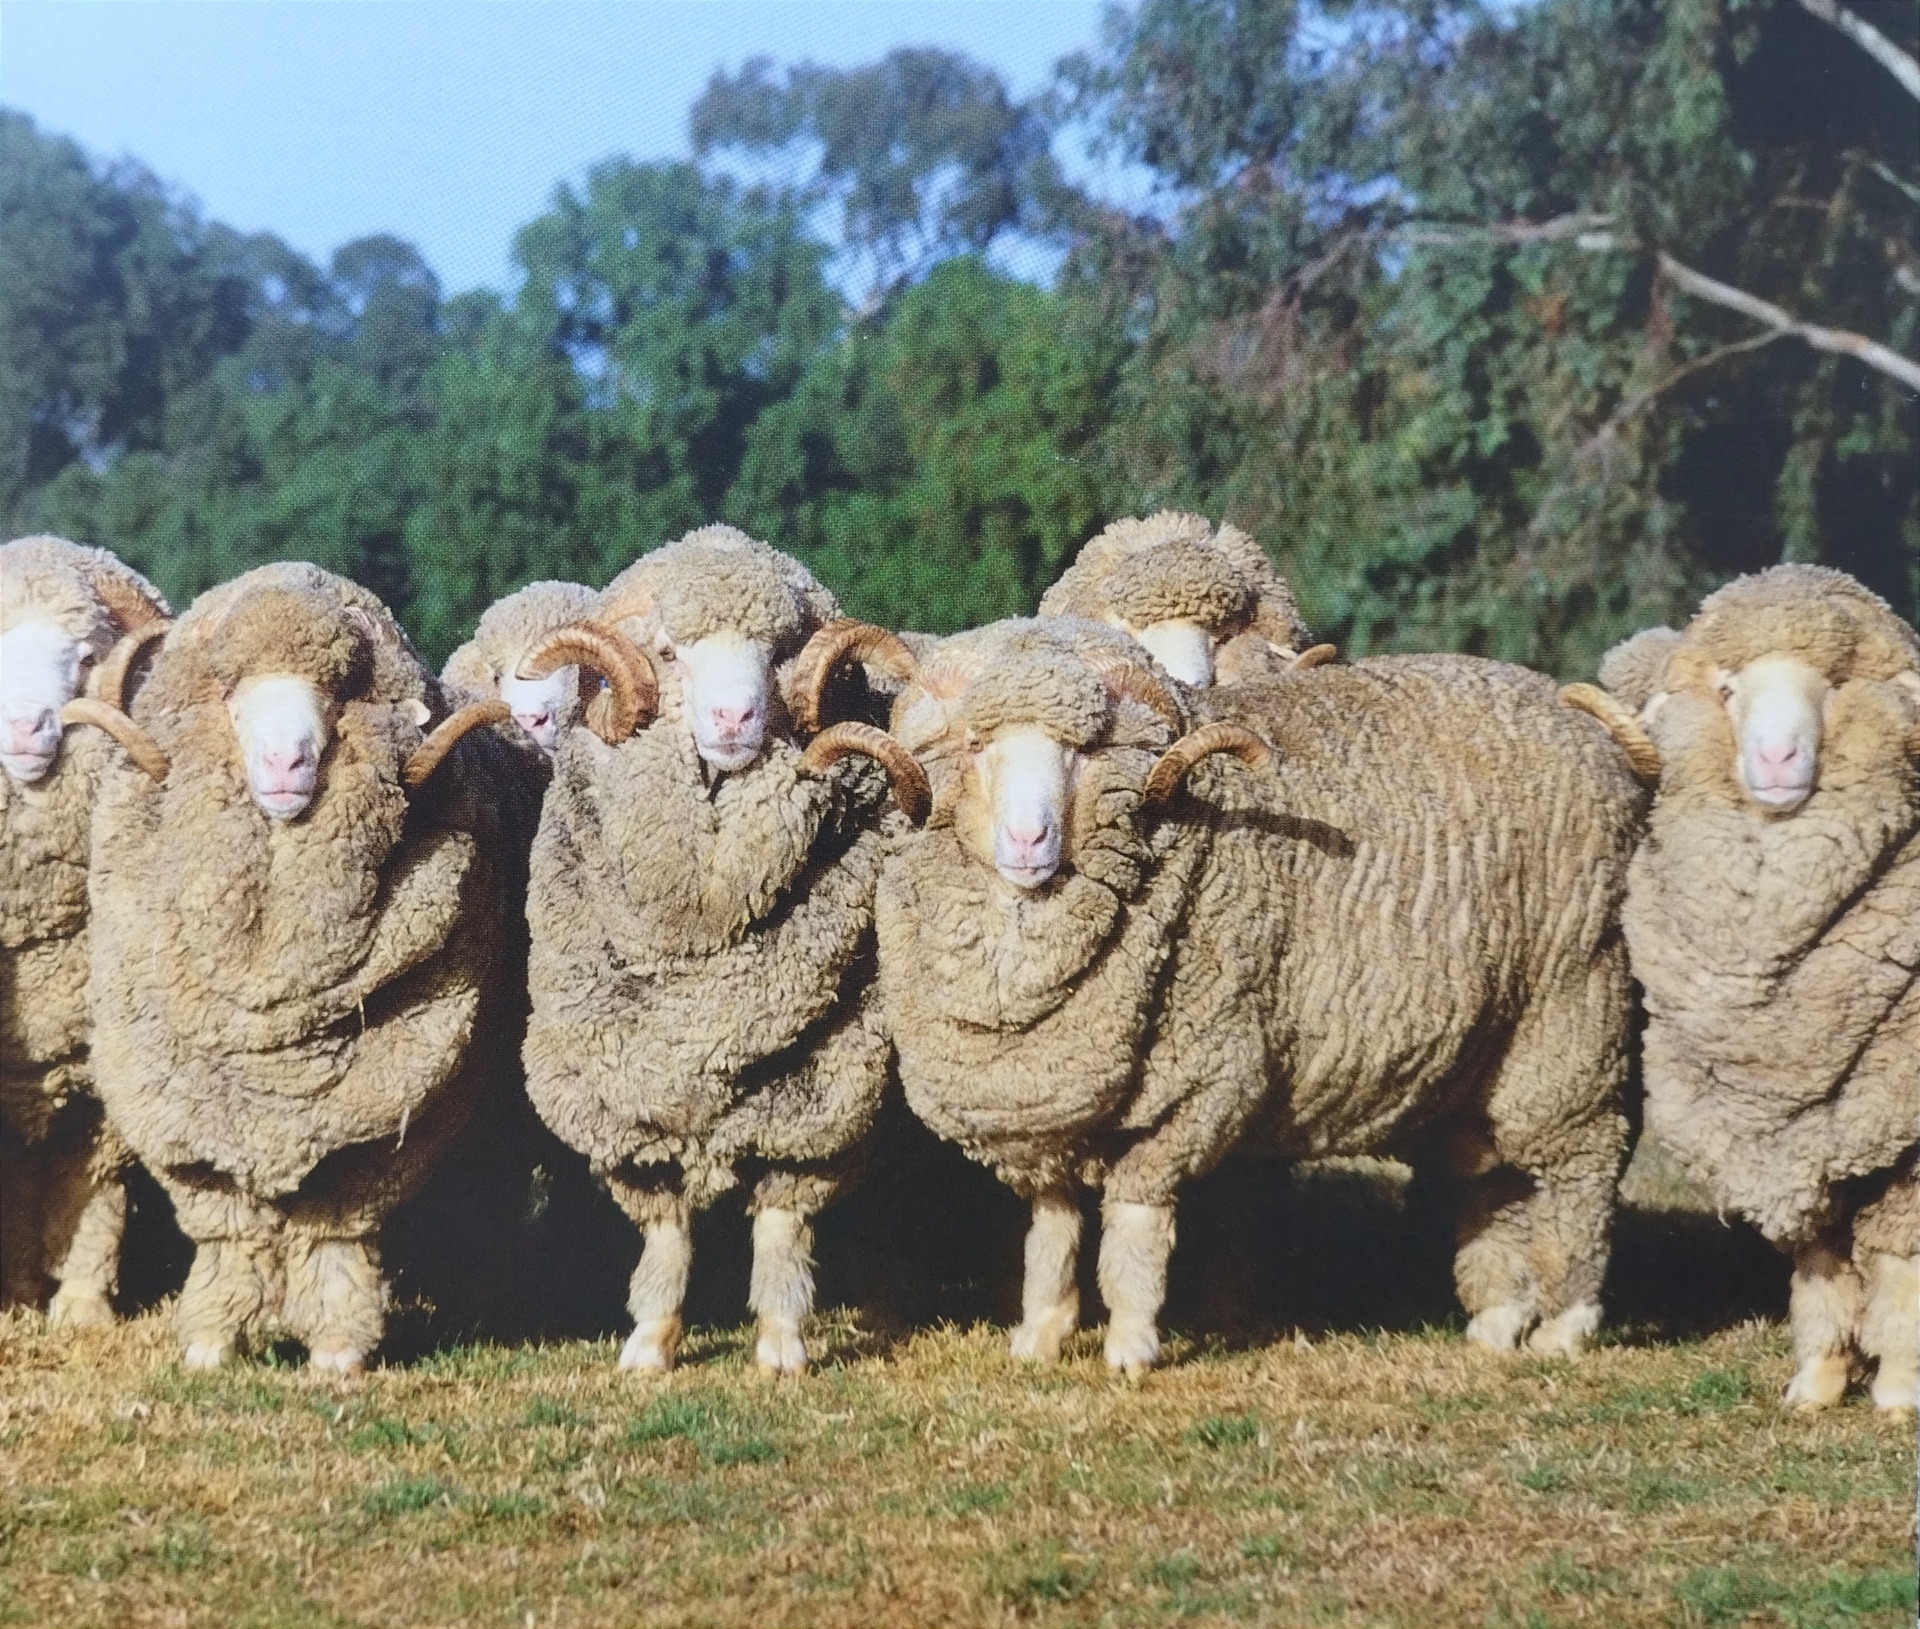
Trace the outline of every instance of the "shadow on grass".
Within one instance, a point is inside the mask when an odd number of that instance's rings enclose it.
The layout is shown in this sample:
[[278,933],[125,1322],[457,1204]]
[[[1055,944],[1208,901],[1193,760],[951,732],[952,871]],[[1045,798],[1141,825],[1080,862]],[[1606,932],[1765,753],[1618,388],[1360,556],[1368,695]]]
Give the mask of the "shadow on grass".
[[[1463,1324],[1451,1286],[1451,1194],[1384,1161],[1348,1161],[1296,1167],[1233,1159],[1183,1193],[1164,1325],[1207,1347],[1243,1348],[1298,1332],[1404,1331]],[[464,1343],[623,1337],[627,1280],[639,1256],[640,1237],[568,1150],[547,1146],[532,1186],[512,1199],[517,1224],[472,1237],[459,1196],[502,1173],[459,1167],[395,1219],[387,1253],[397,1292],[384,1357],[401,1363]],[[987,1172],[900,1111],[884,1120],[866,1181],[816,1220],[817,1305],[856,1313],[820,1356],[827,1361],[884,1354],[897,1343],[938,1325],[1017,1320],[1027,1207]],[[1747,1320],[1785,1315],[1787,1266],[1750,1228],[1686,1206],[1685,1195],[1657,1190],[1620,1209],[1605,1297],[1609,1338],[1636,1344],[1695,1338]],[[746,1318],[752,1228],[738,1192],[695,1219],[695,1261],[686,1311],[690,1329],[738,1328]],[[137,1177],[123,1282],[130,1308],[178,1289],[190,1257],[157,1188]],[[1090,1202],[1081,1258],[1082,1302],[1089,1325],[1104,1318],[1096,1284],[1097,1208]],[[691,1343],[688,1363],[738,1360],[732,1343]]]

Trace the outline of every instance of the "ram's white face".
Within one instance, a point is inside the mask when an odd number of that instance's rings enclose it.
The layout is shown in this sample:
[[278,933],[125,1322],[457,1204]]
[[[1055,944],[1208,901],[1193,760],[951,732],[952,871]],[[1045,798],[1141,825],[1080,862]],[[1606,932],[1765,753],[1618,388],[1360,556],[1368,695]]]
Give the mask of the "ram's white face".
[[1198,623],[1185,619],[1167,619],[1133,631],[1134,636],[1172,677],[1194,688],[1205,688],[1213,682],[1215,652],[1218,642],[1214,635]]
[[316,793],[321,762],[332,738],[334,703],[307,679],[285,674],[249,677],[241,682],[228,699],[228,709],[243,758],[251,796],[267,817],[284,822],[306,811]]
[[576,671],[569,665],[542,679],[522,679],[509,672],[498,681],[499,698],[511,709],[513,718],[549,757],[556,751],[568,683]]
[[1062,864],[1071,797],[1078,775],[1079,755],[1037,726],[1007,728],[972,753],[969,788],[956,818],[962,840],[1014,887],[1027,891],[1044,885]]
[[1716,672],[1718,691],[1732,721],[1736,747],[1736,774],[1749,796],[1766,810],[1784,814],[1798,809],[1810,797],[1817,779],[1825,711],[1833,689],[1823,675],[1803,661],[1788,655],[1762,656],[1736,672]]
[[671,644],[667,650],[680,666],[696,747],[702,759],[718,771],[743,770],[759,754],[764,740],[769,698],[771,666],[769,647],[728,629],[686,644]]
[[0,765],[17,784],[30,785],[44,778],[56,759],[61,739],[60,710],[79,693],[88,651],[50,621],[32,620],[17,624],[0,635]]

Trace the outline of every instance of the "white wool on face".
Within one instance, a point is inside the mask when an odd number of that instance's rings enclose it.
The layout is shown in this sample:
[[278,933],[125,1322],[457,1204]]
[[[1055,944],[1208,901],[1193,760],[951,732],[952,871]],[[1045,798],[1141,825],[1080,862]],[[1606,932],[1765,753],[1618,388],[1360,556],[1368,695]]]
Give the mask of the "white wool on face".
[[759,753],[765,737],[771,673],[771,652],[765,643],[731,630],[724,630],[672,649],[675,660],[680,664],[695,743],[702,759],[716,769],[729,772],[744,769]]
[[250,677],[238,686],[227,704],[254,801],[269,818],[286,821],[304,812],[316,794],[320,764],[332,735],[331,703],[309,679],[282,674]]
[[1195,688],[1205,688],[1213,682],[1216,637],[1198,623],[1184,619],[1168,619],[1137,630],[1135,636],[1173,678]]
[[991,813],[995,868],[1004,880],[1023,890],[1040,886],[1056,873],[1061,860],[1074,753],[1037,726],[1021,726],[1003,731],[976,756],[977,773]]
[[46,775],[57,753],[61,735],[60,710],[80,692],[84,651],[67,633],[51,622],[37,619],[17,623],[0,635],[0,764],[18,784],[31,784]]
[[1806,662],[1788,655],[1762,657],[1736,672],[1719,674],[1720,690],[1732,721],[1736,743],[1736,774],[1749,796],[1766,809],[1786,813],[1799,808],[1812,793],[1817,779],[1826,702],[1833,689],[1824,676]]
[[569,685],[577,670],[568,665],[541,679],[523,679],[510,672],[498,679],[498,694],[512,711],[513,717],[543,751],[550,755],[555,752]]

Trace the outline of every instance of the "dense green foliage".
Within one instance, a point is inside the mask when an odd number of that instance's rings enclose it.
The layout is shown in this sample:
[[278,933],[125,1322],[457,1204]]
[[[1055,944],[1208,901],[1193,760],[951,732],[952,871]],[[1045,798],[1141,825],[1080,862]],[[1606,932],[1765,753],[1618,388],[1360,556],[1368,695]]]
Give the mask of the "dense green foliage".
[[[1081,541],[1113,514],[1179,502],[1252,529],[1296,581],[1319,631],[1353,649],[1459,647],[1582,672],[1620,632],[1680,614],[1712,582],[1787,557],[1851,568],[1912,616],[1920,590],[1920,404],[1896,380],[1677,289],[1657,252],[1792,311],[1914,354],[1920,323],[1920,120],[1893,76],[1792,0],[1552,0],[1516,9],[1449,0],[1308,7],[1281,0],[1142,0],[1042,98],[1017,103],[989,70],[933,50],[850,71],[759,63],[716,78],[691,119],[698,164],[604,164],[518,234],[519,290],[448,298],[414,249],[386,236],[345,245],[323,270],[275,239],[220,227],[135,166],[103,166],[20,115],[0,112],[0,521],[108,544],[183,598],[259,560],[300,555],[348,572],[386,596],[437,657],[497,595],[536,575],[603,581],[635,554],[709,518],[732,520],[804,555],[859,615],[938,630],[1028,609]],[[1089,134],[1151,184],[1139,214],[1071,185],[1057,156]],[[1009,245],[1066,256],[1050,289],[1006,275]],[[1911,50],[1913,7],[1857,6]]]

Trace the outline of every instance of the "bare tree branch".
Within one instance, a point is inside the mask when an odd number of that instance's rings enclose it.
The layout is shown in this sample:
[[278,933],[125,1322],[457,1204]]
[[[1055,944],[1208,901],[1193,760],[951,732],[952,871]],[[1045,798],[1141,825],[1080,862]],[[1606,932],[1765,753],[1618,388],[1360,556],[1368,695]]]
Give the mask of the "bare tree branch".
[[1916,392],[1920,392],[1920,364],[1858,333],[1800,321],[1780,307],[1691,269],[1663,251],[1656,253],[1661,272],[1681,291],[1749,317],[1782,334],[1796,337],[1818,350],[1851,356],[1892,377]]
[[1903,50],[1878,29],[1835,0],[1799,0],[1800,5],[1813,16],[1837,29],[1851,39],[1890,72],[1910,95],[1920,100],[1920,62]]
[[1410,224],[1396,234],[1409,243],[1445,246],[1478,243],[1521,245],[1577,239],[1593,234],[1610,223],[1611,216],[1577,211],[1540,222],[1515,221],[1484,225]]

